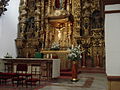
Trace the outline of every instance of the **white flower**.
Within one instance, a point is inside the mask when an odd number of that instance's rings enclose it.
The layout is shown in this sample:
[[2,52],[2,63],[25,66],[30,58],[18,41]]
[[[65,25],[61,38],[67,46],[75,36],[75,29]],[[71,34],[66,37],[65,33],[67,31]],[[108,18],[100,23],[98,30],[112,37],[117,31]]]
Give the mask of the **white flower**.
[[58,43],[54,42],[51,47],[51,50],[56,50],[60,49],[60,45]]
[[68,55],[68,59],[73,60],[80,60],[82,58],[80,48],[80,44],[79,46],[75,46],[75,47],[69,50],[70,52]]

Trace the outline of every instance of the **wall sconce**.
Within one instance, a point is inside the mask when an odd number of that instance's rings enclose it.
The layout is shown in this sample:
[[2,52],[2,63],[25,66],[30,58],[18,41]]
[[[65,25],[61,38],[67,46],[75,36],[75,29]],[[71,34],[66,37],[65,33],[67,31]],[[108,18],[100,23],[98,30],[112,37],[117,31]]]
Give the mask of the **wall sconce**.
[[3,13],[4,15],[5,10],[6,12],[7,10],[5,7],[9,5],[8,2],[11,0],[0,0],[0,17]]

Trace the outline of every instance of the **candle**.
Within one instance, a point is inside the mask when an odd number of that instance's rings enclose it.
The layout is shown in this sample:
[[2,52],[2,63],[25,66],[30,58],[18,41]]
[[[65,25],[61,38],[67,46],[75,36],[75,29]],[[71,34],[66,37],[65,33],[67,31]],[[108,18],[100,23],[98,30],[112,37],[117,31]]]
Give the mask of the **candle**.
[[44,46],[42,43],[42,49],[43,51],[43,46]]
[[52,54],[50,54],[50,58],[52,58]]
[[73,46],[72,44],[72,48],[73,50]]
[[47,54],[47,58],[49,58],[49,54]]

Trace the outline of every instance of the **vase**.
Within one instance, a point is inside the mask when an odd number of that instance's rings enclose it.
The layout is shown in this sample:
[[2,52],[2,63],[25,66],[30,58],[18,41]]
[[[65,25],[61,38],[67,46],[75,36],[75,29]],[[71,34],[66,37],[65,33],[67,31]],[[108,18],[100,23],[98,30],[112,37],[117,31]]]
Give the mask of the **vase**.
[[43,58],[43,53],[37,52],[35,52],[35,58]]
[[77,82],[78,81],[77,74],[77,62],[76,61],[72,61],[72,80],[70,81]]

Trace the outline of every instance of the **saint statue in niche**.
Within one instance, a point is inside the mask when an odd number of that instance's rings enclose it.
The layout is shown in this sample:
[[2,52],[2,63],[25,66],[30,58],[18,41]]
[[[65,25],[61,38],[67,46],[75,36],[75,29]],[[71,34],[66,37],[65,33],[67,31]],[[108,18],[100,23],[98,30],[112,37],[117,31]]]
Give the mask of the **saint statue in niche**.
[[55,8],[57,9],[61,9],[62,7],[62,0],[55,0]]
[[27,19],[27,28],[28,30],[27,31],[33,30],[35,27],[34,22],[35,24],[34,20],[34,17],[31,17]]
[[92,14],[91,20],[92,24],[92,27],[93,29],[98,28],[102,28],[103,26],[103,19],[100,14],[100,11],[99,10],[95,10]]
[[54,3],[55,9],[65,9],[66,11],[67,5],[67,0],[55,0]]
[[60,22],[59,27],[54,27],[52,31],[50,33],[50,39],[49,37],[50,41],[50,45],[52,45],[53,42],[54,44],[54,42],[59,44],[61,49],[64,48],[68,48],[71,44],[71,37],[70,39],[71,32],[71,28],[69,23],[61,23]]

